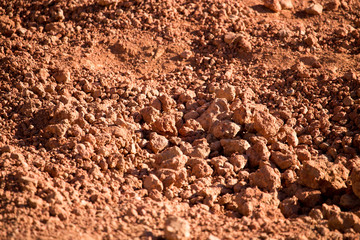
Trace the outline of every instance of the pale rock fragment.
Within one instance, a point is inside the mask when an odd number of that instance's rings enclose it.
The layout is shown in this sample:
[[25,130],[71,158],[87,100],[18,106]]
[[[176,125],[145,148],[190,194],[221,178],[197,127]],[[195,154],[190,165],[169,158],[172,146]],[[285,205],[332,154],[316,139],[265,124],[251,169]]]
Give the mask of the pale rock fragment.
[[309,7],[305,9],[306,13],[308,13],[310,15],[321,15],[323,10],[323,6],[321,4],[317,3],[314,3],[309,6]]
[[191,228],[189,222],[179,217],[173,216],[166,218],[164,230],[164,236],[166,240],[185,240],[190,239],[191,235]]

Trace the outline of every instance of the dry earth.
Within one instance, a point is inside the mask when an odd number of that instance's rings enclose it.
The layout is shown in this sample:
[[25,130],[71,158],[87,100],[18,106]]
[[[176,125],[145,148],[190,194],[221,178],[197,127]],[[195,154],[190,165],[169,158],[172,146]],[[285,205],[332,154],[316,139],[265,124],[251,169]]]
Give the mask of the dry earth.
[[204,0],[200,1],[188,0],[0,0],[0,239],[319,239],[360,239],[360,4],[358,0],[320,0],[316,2],[297,0]]

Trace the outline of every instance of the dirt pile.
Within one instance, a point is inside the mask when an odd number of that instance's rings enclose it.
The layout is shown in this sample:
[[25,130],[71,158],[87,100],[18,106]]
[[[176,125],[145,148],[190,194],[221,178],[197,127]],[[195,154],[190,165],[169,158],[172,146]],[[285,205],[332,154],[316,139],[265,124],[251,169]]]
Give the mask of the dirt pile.
[[316,2],[276,0],[217,1],[132,1],[112,0],[66,1],[47,0],[35,1],[12,0],[0,3],[0,174],[0,238],[5,239],[233,239],[247,238],[304,239],[356,239],[360,233],[360,132],[359,128],[360,84],[360,5],[354,1],[334,0]]

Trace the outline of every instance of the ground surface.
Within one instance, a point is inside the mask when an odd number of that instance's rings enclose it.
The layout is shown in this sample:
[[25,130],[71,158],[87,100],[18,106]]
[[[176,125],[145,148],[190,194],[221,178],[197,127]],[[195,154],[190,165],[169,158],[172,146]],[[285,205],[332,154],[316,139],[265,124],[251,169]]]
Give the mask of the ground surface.
[[360,73],[360,3],[356,0],[321,0],[318,4],[302,1],[212,0],[123,1],[105,0],[37,0],[1,0],[0,8],[0,239],[313,239],[358,239],[360,230]]

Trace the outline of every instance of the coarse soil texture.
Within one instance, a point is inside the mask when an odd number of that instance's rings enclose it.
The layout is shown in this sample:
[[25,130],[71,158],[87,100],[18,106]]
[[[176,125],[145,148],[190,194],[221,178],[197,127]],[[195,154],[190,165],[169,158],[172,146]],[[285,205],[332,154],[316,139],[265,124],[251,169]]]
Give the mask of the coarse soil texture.
[[242,0],[0,0],[0,239],[73,239],[94,240],[133,239],[200,240],[239,239],[360,239],[360,2],[356,0]]

